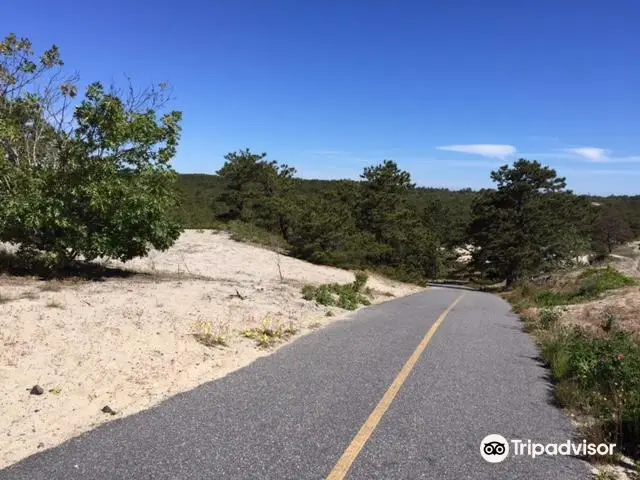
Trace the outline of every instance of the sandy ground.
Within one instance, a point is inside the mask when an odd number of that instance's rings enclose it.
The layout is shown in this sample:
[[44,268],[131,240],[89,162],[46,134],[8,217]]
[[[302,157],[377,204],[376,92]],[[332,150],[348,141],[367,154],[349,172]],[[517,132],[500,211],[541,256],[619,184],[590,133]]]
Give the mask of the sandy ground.
[[565,306],[560,309],[564,323],[578,325],[589,329],[595,333],[602,333],[601,325],[605,322],[607,315],[615,315],[617,328],[634,333],[640,338],[640,320],[637,315],[640,310],[640,287],[630,287],[608,293],[602,299],[585,303]]
[[[640,339],[640,318],[637,317],[640,310],[640,288],[635,286],[610,291],[597,300],[584,303],[566,306],[560,309],[564,323],[578,325],[586,328],[597,334],[602,334],[602,325],[608,315],[614,315],[616,319],[616,327],[622,330],[631,332]],[[624,274],[640,281],[640,250],[638,242],[634,242],[618,248],[614,254],[610,256],[609,265]]]
[[[302,334],[348,315],[344,310],[320,306],[301,298],[300,287],[307,283],[351,282],[354,278],[351,272],[312,264],[279,255],[271,251],[232,241],[223,233],[186,231],[170,251],[153,253],[147,258],[128,262],[124,268],[148,274],[100,281],[43,281],[25,278],[0,277],[0,459],[0,469],[42,449],[49,448],[107,421],[129,415],[152,406],[168,397],[224,375],[272,352],[258,349],[253,341],[241,336],[241,331],[260,325],[266,317],[275,323],[292,321]],[[417,292],[421,288],[373,276],[367,284],[376,292],[374,303]],[[193,338],[203,324],[227,340],[228,347],[206,347]],[[43,395],[31,395],[29,391],[36,384],[44,389]],[[118,413],[114,416],[101,412],[106,404]]]

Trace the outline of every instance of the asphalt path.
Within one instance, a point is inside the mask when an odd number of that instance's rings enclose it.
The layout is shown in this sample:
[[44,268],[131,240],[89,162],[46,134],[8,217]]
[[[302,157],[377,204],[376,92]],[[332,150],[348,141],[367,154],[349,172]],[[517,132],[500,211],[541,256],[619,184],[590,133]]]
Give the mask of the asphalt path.
[[536,458],[511,453],[500,463],[487,463],[480,454],[481,442],[489,434],[545,444],[566,442],[576,435],[567,417],[553,405],[548,374],[537,358],[537,349],[505,302],[490,294],[438,287],[362,310],[350,317],[303,337],[225,377],[176,396],[147,411],[112,422],[0,471],[0,479],[340,479],[590,479],[587,463],[573,457],[544,455]]

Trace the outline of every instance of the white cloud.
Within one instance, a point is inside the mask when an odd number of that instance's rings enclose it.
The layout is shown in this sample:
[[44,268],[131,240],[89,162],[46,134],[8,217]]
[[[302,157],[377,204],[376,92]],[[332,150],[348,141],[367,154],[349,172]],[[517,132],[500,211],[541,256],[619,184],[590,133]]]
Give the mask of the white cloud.
[[435,147],[439,150],[449,151],[479,155],[491,158],[504,159],[509,156],[515,154],[517,151],[516,147],[512,145],[496,144],[468,144],[464,145],[454,145]]
[[594,162],[607,161],[611,152],[611,151],[606,149],[593,147],[581,147],[577,148],[570,148],[565,151],[582,157]]

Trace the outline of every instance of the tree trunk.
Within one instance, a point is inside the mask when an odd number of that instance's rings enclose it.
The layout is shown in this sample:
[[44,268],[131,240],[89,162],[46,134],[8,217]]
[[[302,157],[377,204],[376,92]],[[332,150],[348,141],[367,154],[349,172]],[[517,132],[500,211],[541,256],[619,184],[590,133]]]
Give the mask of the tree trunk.
[[509,289],[513,288],[514,285],[519,281],[520,277],[519,273],[515,270],[511,270],[513,271],[508,272],[506,276],[506,288]]

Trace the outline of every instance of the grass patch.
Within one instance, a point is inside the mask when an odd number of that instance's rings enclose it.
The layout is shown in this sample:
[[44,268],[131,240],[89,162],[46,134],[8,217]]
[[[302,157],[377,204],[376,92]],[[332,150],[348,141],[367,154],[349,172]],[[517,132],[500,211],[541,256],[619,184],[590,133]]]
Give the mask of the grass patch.
[[272,320],[266,317],[263,322],[262,326],[245,330],[242,334],[245,338],[249,338],[255,340],[258,347],[264,349],[268,348],[273,346],[281,341],[285,340],[298,333],[298,330],[291,321],[288,326],[280,323],[274,326]]
[[532,307],[552,307],[585,302],[596,299],[604,292],[637,284],[635,280],[622,274],[615,269],[610,267],[604,268],[591,268],[586,270],[579,275],[573,285],[568,288],[540,288],[532,284],[521,285],[508,295],[509,300],[513,303],[516,310]]
[[608,442],[615,443],[626,454],[637,457],[640,453],[640,347],[628,332],[618,332],[600,337],[594,337],[580,328],[557,328],[552,335],[539,336],[542,357],[548,365],[556,383],[556,399],[560,405],[577,411],[596,420],[589,427],[592,436],[597,436]]
[[326,306],[337,306],[346,310],[355,310],[361,305],[371,305],[370,297],[372,294],[371,290],[365,286],[368,279],[367,273],[361,272],[356,272],[354,283],[342,284],[333,283],[331,284],[323,284],[318,286],[306,285],[302,288],[302,295],[305,300],[314,301],[318,304]]
[[[616,443],[618,451],[637,459],[640,455],[640,344],[631,333],[620,330],[616,316],[609,309],[603,312],[599,331],[587,330],[581,327],[562,325],[558,306],[592,300],[604,292],[635,284],[634,280],[611,268],[589,269],[578,276],[570,279],[559,279],[571,282],[561,287],[557,284],[552,288],[542,289],[533,284],[522,285],[506,297],[514,304],[514,310],[520,311],[525,331],[532,333],[540,348],[542,358],[550,370],[555,386],[555,397],[558,404],[578,414],[582,418],[588,419],[588,424],[583,426],[581,433],[590,443]],[[537,308],[537,313],[533,313],[533,307]]]
[[309,324],[308,328],[312,329],[316,329],[321,327],[322,325],[322,323],[318,322],[314,322],[310,324]]
[[200,321],[195,324],[193,336],[198,342],[208,347],[223,347],[228,346],[227,336],[228,328],[221,325],[214,325],[211,321],[205,320],[204,321]]

